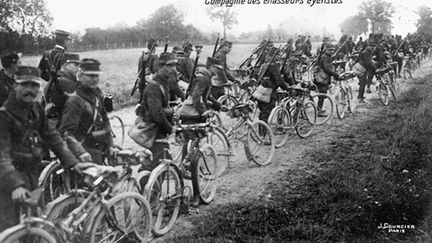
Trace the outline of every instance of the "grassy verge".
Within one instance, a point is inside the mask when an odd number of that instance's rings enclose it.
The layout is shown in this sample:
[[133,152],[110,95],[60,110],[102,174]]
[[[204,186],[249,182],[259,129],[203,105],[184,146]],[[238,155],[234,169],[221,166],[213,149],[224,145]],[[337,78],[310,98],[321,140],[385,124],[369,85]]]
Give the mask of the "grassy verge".
[[[354,242],[411,241],[426,238],[421,233],[420,226],[425,223],[424,216],[428,211],[431,197],[432,177],[431,151],[432,131],[432,85],[427,82],[432,76],[426,76],[416,83],[415,87],[404,94],[399,102],[388,107],[378,106],[366,121],[355,123],[351,130],[328,141],[321,148],[308,151],[304,157],[300,167],[292,170],[281,172],[275,181],[266,185],[268,194],[256,200],[227,205],[214,209],[207,215],[193,223],[197,226],[191,234],[176,236],[174,242],[303,242],[326,242],[339,241]],[[377,227],[386,223],[393,225],[414,225],[415,229],[405,229],[405,233],[396,233]],[[426,222],[432,222],[431,217],[427,217]]]

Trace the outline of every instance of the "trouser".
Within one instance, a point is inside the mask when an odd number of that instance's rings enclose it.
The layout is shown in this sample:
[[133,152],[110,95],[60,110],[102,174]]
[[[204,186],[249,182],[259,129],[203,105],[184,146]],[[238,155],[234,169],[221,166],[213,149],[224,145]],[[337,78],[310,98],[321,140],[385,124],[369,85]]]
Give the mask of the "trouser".
[[364,99],[364,97],[365,87],[368,81],[367,82],[367,78],[366,74],[361,77],[359,77],[359,90],[357,98],[360,99]]
[[[319,94],[320,93],[327,94],[328,88],[329,90],[329,85],[323,84],[316,84],[318,89]],[[322,110],[323,105],[324,101],[324,98],[323,97],[319,97],[318,101],[317,106],[318,111]]]
[[260,101],[258,101],[258,105],[257,106],[260,111],[259,118],[261,120],[267,123],[267,121],[272,109],[275,107],[276,101],[278,99],[271,97],[270,101],[269,103],[265,103]]
[[[158,142],[156,141],[150,149],[153,155],[153,159],[150,163],[141,165],[140,171],[145,170],[151,171],[155,169],[160,163],[161,158],[162,159],[172,159],[171,153],[167,153],[166,154],[165,149],[169,149],[169,143],[167,142]],[[144,177],[140,180],[140,184],[142,188],[144,188],[148,180],[150,175],[146,175],[148,176],[142,176]]]
[[367,69],[365,74],[366,78],[366,85],[369,90],[371,83],[372,85],[372,81],[374,74],[374,72],[372,70],[368,69]]
[[211,94],[213,97],[213,98],[217,100],[220,97],[224,95],[225,95],[225,91],[224,87],[212,86],[211,90]]

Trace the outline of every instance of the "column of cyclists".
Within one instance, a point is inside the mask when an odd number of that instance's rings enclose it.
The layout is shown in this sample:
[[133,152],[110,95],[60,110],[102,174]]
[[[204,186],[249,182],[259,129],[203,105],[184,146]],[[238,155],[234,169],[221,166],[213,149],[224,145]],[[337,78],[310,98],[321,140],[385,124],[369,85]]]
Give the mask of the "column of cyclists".
[[[191,195],[198,192],[201,203],[208,204],[216,197],[218,180],[230,165],[233,155],[233,141],[242,141],[247,159],[262,167],[271,163],[276,149],[285,146],[293,133],[302,138],[310,136],[314,128],[327,122],[332,118],[335,109],[338,118],[342,120],[347,112],[353,112],[352,80],[363,73],[357,70],[349,71],[355,62],[357,56],[361,50],[343,55],[334,55],[333,68],[341,75],[336,79],[332,79],[334,93],[329,95],[317,92],[317,86],[314,82],[318,62],[317,57],[306,57],[292,50],[291,42],[279,47],[271,60],[281,66],[280,71],[283,76],[291,75],[294,81],[287,90],[277,90],[278,99],[267,120],[263,121],[257,119],[259,112],[255,93],[264,79],[265,65],[260,62],[268,41],[263,41],[238,70],[231,70],[237,81],[225,86],[226,93],[217,100],[226,107],[223,112],[209,111],[203,114],[207,118],[205,122],[196,124],[183,124],[177,118],[175,131],[176,142],[171,144],[171,151],[165,151],[167,156],[154,171],[139,171],[140,165],[151,159],[151,152],[144,148],[138,152],[122,149],[113,157],[106,159],[106,166],[98,166],[85,170],[82,176],[63,170],[57,161],[51,162],[42,173],[39,180],[40,189],[33,191],[31,196],[21,207],[21,223],[0,233],[0,242],[15,242],[16,238],[42,242],[115,242],[125,239],[135,242],[145,242],[156,236],[161,236],[170,231],[181,211],[190,212],[189,205]],[[377,82],[376,89],[379,97],[384,105],[388,105],[390,96],[397,100],[396,80],[402,75],[406,78],[429,56],[420,51],[402,52],[397,49],[398,58],[404,59],[401,71],[393,59],[394,55],[389,54],[385,64],[373,71]],[[320,96],[324,101],[323,107],[328,113],[323,116],[318,116],[317,102]],[[173,159],[169,159],[170,152],[174,155]],[[187,168],[190,173],[186,173],[182,168]]]

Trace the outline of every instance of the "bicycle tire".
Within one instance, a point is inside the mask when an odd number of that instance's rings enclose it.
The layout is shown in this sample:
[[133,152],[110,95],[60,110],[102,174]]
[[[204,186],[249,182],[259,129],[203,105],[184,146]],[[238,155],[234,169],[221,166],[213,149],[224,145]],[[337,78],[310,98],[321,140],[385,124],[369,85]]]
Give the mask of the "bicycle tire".
[[232,150],[231,145],[228,139],[223,131],[218,127],[214,127],[207,132],[207,136],[201,140],[203,142],[209,144],[211,144],[216,153],[217,159],[217,164],[218,168],[216,172],[217,176],[221,176],[226,169],[230,166],[231,161],[230,156],[231,158]]
[[211,145],[207,144],[196,151],[193,162],[191,164],[192,186],[198,188],[200,201],[205,204],[209,204],[214,198],[216,194],[217,186],[217,158],[214,150]]
[[[267,165],[271,163],[275,152],[275,142],[272,131],[268,125],[264,122],[260,120],[257,120],[247,124],[247,139],[245,145],[245,150],[248,160],[252,160],[254,162],[258,165],[263,166]],[[260,147],[264,149],[258,155],[258,151]],[[254,148],[252,143],[257,144]]]
[[393,78],[394,77],[389,76],[389,80],[388,87],[392,96],[395,100],[398,100],[397,92],[395,82]]
[[378,95],[381,101],[384,106],[387,106],[389,102],[388,91],[387,85],[382,82],[380,82],[377,88],[378,90]]
[[[152,216],[150,206],[145,197],[136,192],[125,192],[116,195],[107,202],[105,207],[101,207],[92,224],[90,231],[90,243],[101,242],[97,236],[102,235],[103,242],[116,242],[129,236],[128,242],[148,242],[151,235],[151,228]],[[131,219],[132,216],[137,218],[135,220]],[[107,241],[107,238],[111,238],[111,241]],[[128,223],[132,223],[133,225],[128,225]],[[101,231],[97,230],[101,227]],[[106,215],[108,211],[110,214]],[[128,198],[131,201],[127,201]]]
[[[125,126],[123,121],[119,116],[115,115],[109,118],[110,122],[110,131],[113,137],[114,143],[118,142],[120,143],[116,145],[120,145],[120,147],[123,147],[124,143],[125,135]],[[119,124],[112,125],[112,121],[114,121],[116,120]],[[120,131],[120,133],[116,132],[119,131]],[[117,138],[119,137],[120,139]]]
[[[150,204],[153,218],[152,229],[153,234],[157,236],[161,236],[167,233],[175,223],[179,213],[182,193],[182,189],[184,188],[183,180],[177,167],[173,165],[162,164],[152,171],[148,182],[145,187],[144,196]],[[168,195],[170,196],[171,192],[175,193],[173,198],[163,198]],[[167,203],[172,203],[170,208],[166,211]],[[170,191],[169,185],[175,189]]]
[[[50,243],[57,243],[56,238],[43,228],[37,227],[32,227],[24,224],[20,224],[7,229],[0,233],[0,242],[5,243],[29,242]],[[32,237],[32,238],[28,239],[27,237]],[[25,237],[25,239],[21,238]],[[36,239],[33,237],[37,237]]]
[[57,173],[61,170],[64,170],[63,167],[58,160],[53,161],[46,166],[41,173],[38,179],[38,187],[44,188],[43,196],[41,198],[43,206],[59,197],[60,195],[68,192],[69,190],[66,180],[66,176],[65,171],[60,174]]
[[349,106],[349,99],[345,92],[342,88],[338,88],[335,95],[335,101],[336,113],[339,119],[343,119],[345,117],[346,109],[347,111],[347,106]]
[[87,198],[90,192],[81,189],[77,189],[70,192],[70,193],[63,195],[51,202],[47,204],[46,210],[44,213],[45,218],[50,221],[55,222],[59,222],[68,217],[71,212],[76,208],[81,205],[83,201]]
[[311,133],[316,123],[317,111],[317,109],[314,103],[310,101],[305,101],[300,106],[296,108],[294,118],[295,129],[298,136],[302,138],[307,138]]
[[311,98],[314,102],[317,108],[318,106],[318,99],[320,96],[324,98],[323,107],[328,113],[326,116],[322,117],[317,116],[316,125],[322,125],[326,123],[332,118],[334,110],[334,103],[332,99],[329,95],[322,93],[316,93],[312,95],[311,94]]
[[290,130],[293,128],[292,123],[292,119],[290,113],[285,109],[279,106],[274,108],[273,109],[268,118],[267,124],[268,124],[271,129],[272,130],[275,141],[275,147],[278,148],[282,147],[286,142],[288,139]]

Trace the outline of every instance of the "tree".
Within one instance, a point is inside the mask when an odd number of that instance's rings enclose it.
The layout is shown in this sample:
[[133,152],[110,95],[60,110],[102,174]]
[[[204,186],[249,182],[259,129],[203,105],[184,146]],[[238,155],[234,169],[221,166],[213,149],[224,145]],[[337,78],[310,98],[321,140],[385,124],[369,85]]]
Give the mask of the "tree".
[[354,36],[355,39],[359,36],[368,32],[368,23],[367,19],[362,16],[358,15],[354,15],[356,16],[351,16],[345,19],[339,26],[341,29],[342,34],[351,35],[349,36]]
[[418,8],[417,13],[419,16],[419,18],[416,25],[417,27],[417,32],[421,34],[423,34],[429,38],[432,38],[432,10],[430,7],[424,6],[422,6]]
[[238,23],[237,16],[237,12],[234,12],[230,7],[214,5],[211,5],[211,6],[207,8],[207,13],[210,17],[211,20],[216,20],[221,21],[223,28],[223,38],[226,39],[226,31],[227,29],[231,29],[233,25]]
[[183,39],[187,38],[187,32],[185,27],[183,23],[184,21],[184,14],[179,11],[172,5],[160,7],[147,21],[141,22],[145,24],[145,28],[152,37],[159,40],[164,40],[167,36],[171,39]]
[[7,21],[7,25],[11,28],[16,30],[21,34],[26,34],[32,36],[47,35],[47,27],[50,27],[53,19],[50,14],[46,6],[46,1],[44,0],[0,0],[3,1],[3,6],[7,6],[6,14],[8,14]]
[[392,23],[390,19],[394,13],[395,9],[391,3],[383,0],[370,0],[366,2],[362,2],[359,8],[359,15],[364,18],[368,20],[371,25],[371,32],[373,33],[380,32],[378,33],[390,34],[392,27]]

